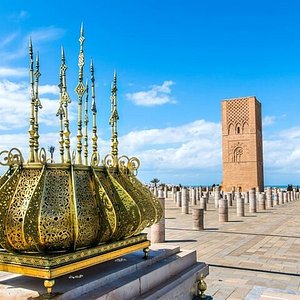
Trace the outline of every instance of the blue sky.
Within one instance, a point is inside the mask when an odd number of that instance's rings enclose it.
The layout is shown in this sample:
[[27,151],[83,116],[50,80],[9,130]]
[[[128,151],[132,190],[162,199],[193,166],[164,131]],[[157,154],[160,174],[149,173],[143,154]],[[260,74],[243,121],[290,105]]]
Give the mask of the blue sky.
[[1,0],[0,7],[0,150],[18,146],[27,157],[27,136],[29,112],[28,71],[28,38],[32,36],[34,51],[39,51],[41,76],[41,99],[44,107],[41,111],[41,145],[46,148],[53,144],[58,150],[58,120],[55,116],[58,105],[58,92],[57,88],[60,60],[60,46],[64,45],[68,67],[67,80],[72,102],[71,110],[73,141],[76,133],[76,98],[73,91],[77,83],[78,73],[78,41],[80,25],[84,21],[86,63],[84,77],[89,78],[88,65],[92,57],[94,61],[97,86],[96,92],[98,111],[99,145],[102,157],[109,152],[110,129],[108,124],[110,87],[114,69],[118,71],[118,86],[120,153],[140,157],[141,163],[139,178],[148,183],[155,176],[164,182],[188,184],[212,184],[222,181],[221,162],[221,100],[226,98],[255,95],[262,104],[264,123],[265,184],[300,184],[300,123],[299,119],[300,73],[300,1],[202,1],[198,0],[126,1],[15,1]]

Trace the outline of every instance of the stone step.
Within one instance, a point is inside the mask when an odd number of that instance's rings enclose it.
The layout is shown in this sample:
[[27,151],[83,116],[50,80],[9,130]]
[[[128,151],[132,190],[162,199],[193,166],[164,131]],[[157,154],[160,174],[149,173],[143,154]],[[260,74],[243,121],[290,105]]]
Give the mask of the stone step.
[[[79,272],[83,275],[82,279],[74,282],[71,287],[64,286],[63,290],[58,288],[63,284],[58,280],[59,285],[55,291],[62,294],[56,299],[62,300],[66,300],[78,298],[79,299],[83,299],[81,295],[88,293],[100,287],[102,287],[108,290],[111,283],[120,282],[124,282],[123,278],[129,278],[132,274],[151,267],[151,266],[171,257],[180,252],[180,247],[176,246],[168,246],[168,248],[160,249],[153,247],[149,253],[149,258],[146,260],[142,259],[143,255],[143,251],[138,251],[134,253],[126,255],[113,261],[107,262],[94,267]],[[74,277],[78,276],[78,274],[74,274]],[[87,297],[86,299],[91,299]]]
[[[196,276],[201,272],[206,276],[208,273],[208,265],[196,263],[196,251],[181,251],[159,260],[157,258],[155,262],[143,267],[141,266],[137,268],[135,272],[127,273],[126,271],[120,276],[109,282],[106,281],[98,283],[97,289],[89,289],[90,291],[85,294],[77,295],[74,299],[97,299],[101,300],[108,299],[120,299],[124,300],[131,299],[171,299],[169,298],[163,298],[167,295],[173,297],[176,293],[184,295],[180,299],[189,299],[189,295],[196,280]],[[68,299],[66,298],[58,298],[61,299]],[[148,258],[150,260],[155,258]]]
[[151,300],[158,299],[163,300],[176,299],[181,300],[192,299],[195,294],[196,296],[196,287],[195,282],[199,280],[201,274],[207,277],[208,273],[208,266],[204,263],[198,262],[189,268],[180,273],[175,276],[172,276],[171,278],[142,296],[138,299],[145,300]]

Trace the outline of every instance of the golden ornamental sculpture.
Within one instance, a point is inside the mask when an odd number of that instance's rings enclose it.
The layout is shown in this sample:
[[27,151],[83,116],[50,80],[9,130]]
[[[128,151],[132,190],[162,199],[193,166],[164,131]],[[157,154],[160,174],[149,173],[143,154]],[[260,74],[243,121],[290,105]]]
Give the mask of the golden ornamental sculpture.
[[[51,159],[47,159],[45,149],[39,147],[39,132],[38,113],[42,106],[38,93],[40,72],[40,64],[38,54],[34,65],[32,41],[29,42],[29,67],[31,96],[29,126],[29,156],[26,162],[18,148],[0,152],[0,164],[8,167],[7,171],[0,179],[0,248],[0,269],[45,279],[45,286],[50,294],[54,283],[53,278],[114,258],[139,249],[144,249],[145,255],[150,244],[146,235],[140,233],[147,227],[158,221],[162,215],[162,209],[158,201],[152,194],[136,177],[140,162],[136,157],[118,156],[118,141],[117,122],[119,118],[117,107],[117,76],[115,71],[111,91],[111,116],[109,122],[112,128],[111,145],[111,153],[105,156],[101,163],[98,150],[97,121],[94,68],[93,61],[90,65],[92,129],[90,165],[88,163],[88,142],[89,106],[88,83],[83,84],[84,53],[83,47],[84,37],[83,26],[81,26],[80,34],[79,71],[78,83],[75,90],[78,97],[77,145],[75,153],[71,158],[68,106],[71,100],[67,91],[67,68],[64,49],[61,50],[61,63],[59,75],[59,105],[57,113],[59,125],[59,152],[60,162],[56,163]],[[84,117],[82,121],[82,107],[84,103]]]

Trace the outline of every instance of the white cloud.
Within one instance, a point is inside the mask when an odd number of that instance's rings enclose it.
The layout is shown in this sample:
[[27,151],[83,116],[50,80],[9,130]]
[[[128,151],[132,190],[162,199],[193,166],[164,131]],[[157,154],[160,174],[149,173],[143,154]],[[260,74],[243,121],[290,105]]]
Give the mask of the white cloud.
[[[65,30],[61,28],[57,28],[53,26],[45,27],[33,31],[27,34],[22,38],[16,39],[19,33],[17,32],[11,34],[1,41],[0,42],[0,48],[1,50],[0,55],[5,58],[6,62],[19,58],[24,57],[28,54],[28,46],[29,38],[31,37],[33,44],[33,48],[40,50],[47,44],[52,41],[59,39],[65,34]],[[12,46],[12,42],[16,42]]]
[[162,105],[168,103],[175,103],[175,100],[170,96],[171,92],[171,86],[175,84],[173,81],[169,80],[168,81],[164,81],[162,85],[153,85],[150,90],[137,92],[133,93],[128,93],[127,92],[126,97],[135,104],[141,106],[149,106]]
[[3,39],[0,40],[0,48],[4,47],[8,45],[15,40],[16,40],[17,37],[19,33],[18,31],[11,33],[3,38]]
[[[30,106],[30,95],[28,83],[23,82],[17,83],[7,80],[0,80],[0,130],[8,130],[27,127],[28,123]],[[51,99],[47,97],[40,97],[43,108],[39,112],[39,119],[40,123],[48,125],[55,125],[54,119],[59,105],[58,102],[58,90],[57,86],[45,85],[46,86],[41,85],[39,88],[40,92],[40,96],[47,94],[48,95],[52,95],[55,99]],[[73,119],[73,111],[75,107],[74,102],[70,106],[70,119]]]
[[10,19],[15,22],[19,22],[29,17],[29,15],[27,11],[23,10],[19,11],[21,12],[15,13],[10,15]]
[[26,40],[28,44],[29,37],[31,37],[33,42],[35,43],[50,42],[54,40],[56,40],[60,38],[64,35],[65,31],[64,29],[55,27],[54,26],[50,26],[48,27],[44,27],[33,31],[29,34]]
[[57,95],[59,94],[59,90],[58,86],[54,85],[43,85],[39,87],[39,94],[41,95],[48,94]]
[[23,77],[28,76],[28,69],[24,68],[14,68],[0,67],[0,77],[4,78],[13,77]]
[[275,172],[281,174],[288,174],[292,179],[295,174],[300,174],[300,127],[294,127],[287,130],[280,131],[276,136],[271,139],[264,140],[264,161],[265,167],[268,172]]
[[196,121],[180,126],[157,129],[144,130],[131,132],[124,136],[120,137],[120,154],[122,153],[139,157],[144,167],[163,170],[170,170],[206,168],[220,167],[221,163],[221,128],[219,123],[208,122],[204,120],[196,120]]
[[274,116],[265,116],[262,121],[262,125],[265,126],[269,126],[273,124],[274,124],[274,123],[276,119],[276,117]]

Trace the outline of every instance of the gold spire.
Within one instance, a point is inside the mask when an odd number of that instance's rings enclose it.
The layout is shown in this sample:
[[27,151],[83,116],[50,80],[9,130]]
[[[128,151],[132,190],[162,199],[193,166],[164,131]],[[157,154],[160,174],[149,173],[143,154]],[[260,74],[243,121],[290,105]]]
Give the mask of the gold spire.
[[91,59],[90,69],[91,75],[91,79],[92,85],[91,83],[92,101],[92,105],[91,109],[93,114],[93,118],[92,137],[92,144],[93,154],[97,155],[97,143],[98,139],[97,132],[97,122],[96,118],[97,116],[97,112],[95,96],[95,87],[94,68],[93,62]]
[[30,121],[29,131],[29,155],[28,162],[30,163],[34,162],[35,158],[34,157],[34,132],[35,134],[34,125],[35,121],[34,116],[35,98],[34,87],[34,71],[33,67],[34,63],[33,58],[33,52],[32,41],[30,37],[29,44],[29,52],[30,76],[31,99]]
[[[63,125],[64,127],[63,120],[64,116],[65,116],[63,107],[62,96],[62,89],[63,85],[62,80],[62,68],[60,68],[60,82],[58,86],[59,88],[59,108],[57,112],[56,116],[59,116],[60,120],[60,137],[59,141],[60,147],[60,159],[61,163],[64,163],[64,130]],[[63,49],[62,47],[62,51],[63,53]]]
[[81,24],[80,36],[79,40],[80,46],[80,50],[78,60],[79,72],[78,83],[76,88],[75,89],[76,94],[77,92],[78,100],[78,120],[77,141],[77,148],[76,163],[78,164],[82,164],[82,154],[81,156],[82,148],[82,98],[85,92],[85,88],[83,82],[83,77],[84,57],[83,44],[85,39],[84,36],[83,24]]
[[111,145],[111,154],[113,162],[113,167],[117,167],[118,165],[118,138],[117,125],[117,121],[119,118],[117,110],[117,75],[115,70],[114,75],[114,77],[111,89],[111,116],[109,122],[111,126],[112,130]]
[[39,70],[39,56],[37,52],[36,61],[36,69],[34,73],[35,81],[35,88],[34,111],[34,158],[35,162],[38,162],[39,160],[39,134],[38,129],[39,131],[38,114],[38,110],[42,108],[41,102],[39,98],[38,90],[39,82],[39,78],[41,75],[40,71]]
[[66,79],[66,73],[67,67],[65,63],[65,55],[63,47],[62,46],[61,55],[61,65],[60,69],[62,81],[62,93],[60,102],[61,102],[63,106],[64,120],[64,142],[66,151],[65,156],[64,162],[67,163],[71,163],[70,146],[70,132],[69,128],[68,109],[68,104],[72,102],[71,101],[69,96],[67,92]]
[[84,122],[84,164],[87,165],[88,165],[88,124],[89,120],[88,115],[88,81],[86,81],[86,92],[85,105]]

